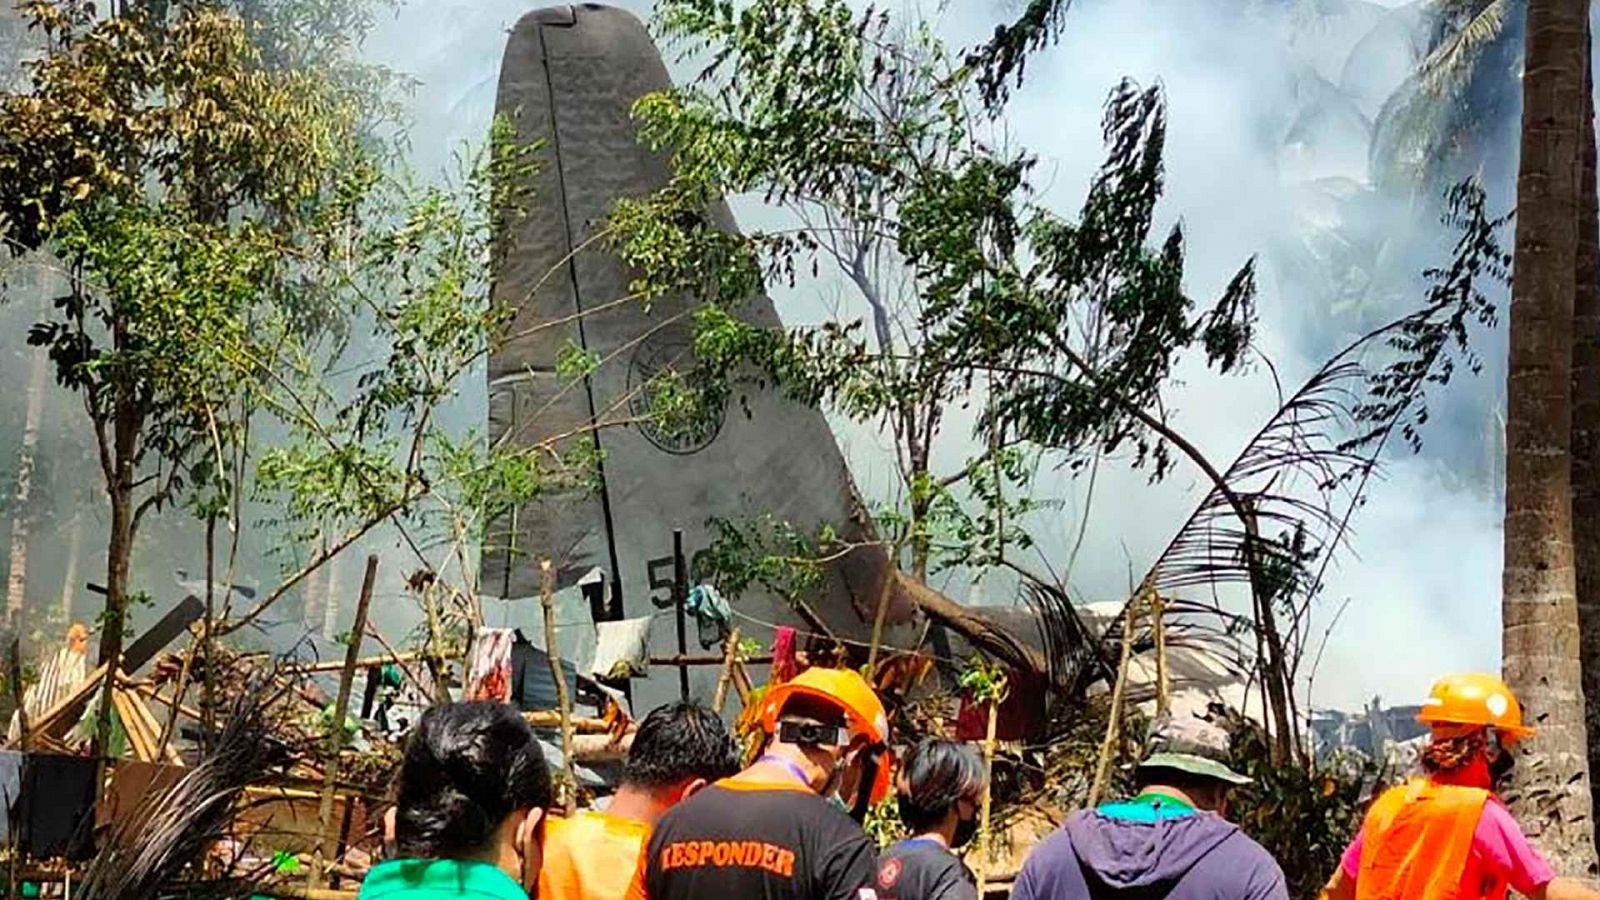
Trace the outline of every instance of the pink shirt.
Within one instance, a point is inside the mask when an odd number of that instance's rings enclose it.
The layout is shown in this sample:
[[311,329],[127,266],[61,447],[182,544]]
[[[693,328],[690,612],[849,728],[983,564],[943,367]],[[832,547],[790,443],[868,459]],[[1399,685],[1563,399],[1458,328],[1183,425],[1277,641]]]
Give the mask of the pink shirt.
[[[1519,893],[1527,895],[1553,881],[1556,873],[1529,843],[1509,811],[1499,799],[1491,797],[1484,807],[1476,826],[1471,853],[1461,883],[1464,897],[1483,897],[1502,884],[1507,884]],[[1365,832],[1354,838],[1342,857],[1342,868],[1350,879],[1357,879]]]

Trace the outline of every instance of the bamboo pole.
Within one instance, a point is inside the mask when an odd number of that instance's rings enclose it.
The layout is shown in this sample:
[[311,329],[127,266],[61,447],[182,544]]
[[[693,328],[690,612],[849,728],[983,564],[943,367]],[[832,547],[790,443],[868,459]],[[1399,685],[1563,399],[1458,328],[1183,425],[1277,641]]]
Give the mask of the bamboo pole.
[[337,853],[337,834],[331,830],[336,781],[344,728],[352,686],[376,580],[378,561],[377,555],[369,555],[348,644],[344,668],[341,674],[328,742],[328,758],[319,809],[318,847],[313,859],[308,880],[308,891],[323,888],[324,867]]
[[1155,643],[1157,688],[1156,699],[1158,716],[1170,715],[1171,710],[1171,696],[1164,619],[1164,602],[1159,592],[1147,583],[1146,589]]
[[883,581],[877,603],[867,665],[868,675],[876,675],[877,663],[889,604],[892,594],[893,587],[897,580],[897,561],[900,550],[900,543],[896,542],[888,553],[883,573]]
[[1120,736],[1122,709],[1131,657],[1132,639],[1138,613],[1138,602],[1127,604],[1123,625],[1119,666],[1112,694],[1106,730],[1088,800],[1088,807],[1093,808],[1099,805],[1108,786],[1111,765],[1115,756]]
[[[197,633],[184,654],[179,676],[174,689],[174,697],[181,699],[187,689],[193,661],[203,639],[202,633]],[[161,731],[159,753],[164,753],[172,735],[177,729],[177,721],[180,710],[178,702],[170,707],[166,722]],[[203,621],[200,627],[202,631],[209,626],[209,622]]]
[[[425,661],[430,654],[426,651],[403,651],[405,652],[387,653],[362,658],[356,661],[357,668],[366,668],[388,664],[403,665],[408,662]],[[283,671],[296,674],[323,673],[342,671],[344,666],[343,661],[329,661],[286,666]],[[461,658],[459,653],[441,653],[440,658],[446,660]],[[368,633],[377,637],[374,629],[369,629]]]
[[739,697],[742,706],[748,707],[754,687],[745,665],[745,661],[736,659],[732,676],[733,686]]
[[[673,667],[686,666],[693,667],[725,665],[726,659],[725,653],[716,655],[654,656],[649,659],[650,666]],[[748,665],[770,665],[774,659],[770,654],[742,657],[741,662]]]
[[738,659],[738,649],[741,633],[739,627],[733,628],[726,641],[723,664],[719,674],[713,698],[712,709],[720,714],[725,702],[727,692],[732,679],[733,668]]
[[[603,719],[571,716],[569,715],[569,720],[574,734],[598,734],[611,732],[612,724]],[[559,710],[541,710],[522,712],[522,718],[535,728],[561,728],[561,714]]]
[[577,780],[573,761],[571,704],[557,646],[554,601],[554,589],[555,575],[550,559],[545,559],[540,562],[541,574],[541,603],[543,610],[546,651],[557,694],[563,764],[566,781],[564,804],[566,816],[571,817],[576,813],[577,789]]

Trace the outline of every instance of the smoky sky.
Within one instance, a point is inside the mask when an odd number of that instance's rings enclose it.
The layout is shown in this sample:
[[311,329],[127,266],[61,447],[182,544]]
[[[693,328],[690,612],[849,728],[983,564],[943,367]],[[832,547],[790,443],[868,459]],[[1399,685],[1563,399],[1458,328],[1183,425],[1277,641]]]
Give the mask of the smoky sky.
[[[1040,200],[1062,214],[1074,214],[1102,153],[1098,124],[1105,95],[1123,78],[1164,86],[1168,102],[1167,185],[1159,229],[1181,221],[1188,237],[1187,289],[1197,298],[1215,297],[1244,259],[1257,256],[1261,272],[1261,348],[1289,390],[1363,327],[1421,301],[1421,269],[1447,261],[1448,237],[1427,202],[1376,186],[1368,165],[1373,121],[1421,52],[1416,5],[1330,0],[1077,0],[1059,42],[1035,56],[1002,124],[1004,141],[1037,154]],[[1495,440],[1503,378],[1503,331],[1473,336],[1487,363],[1482,375],[1461,374],[1440,399],[1421,454],[1391,452],[1317,609],[1319,635],[1341,609],[1315,684],[1315,704],[1351,707],[1377,694],[1396,704],[1415,700],[1440,671],[1497,667],[1501,545]],[[490,119],[505,31],[533,5],[507,0],[415,0],[382,26],[371,44],[373,56],[418,79],[413,101],[412,161],[425,171],[443,166],[458,143],[477,139]],[[1091,505],[1085,477],[1046,471],[1036,491],[1064,502],[1061,510],[1032,523],[1041,547],[1034,560],[1060,570],[1087,514],[1083,545],[1066,577],[1075,596],[1086,602],[1122,597],[1185,518],[1205,486],[1183,463],[1160,485],[1115,458],[1100,465]],[[1171,397],[1175,424],[1212,458],[1225,464],[1272,410],[1275,395],[1267,367],[1258,364],[1247,376],[1222,379],[1187,365]],[[1351,312],[1329,298],[1326,273],[1305,267],[1304,256],[1331,236],[1356,247],[1404,233],[1403,251],[1370,260],[1364,275],[1399,287]],[[919,7],[953,48],[972,45],[1016,11],[1017,3],[964,2]],[[864,492],[882,497],[895,484],[886,439],[869,428],[838,422],[836,430]],[[860,313],[837,283],[824,280],[775,293],[780,312],[791,324]],[[1007,602],[1006,590],[949,577],[942,586],[969,602]],[[752,228],[774,220],[772,211],[735,199],[740,220]],[[947,462],[966,454],[958,416],[941,451]],[[647,2],[617,3],[648,18]],[[1491,196],[1506,203],[1505,185],[1489,185]]]

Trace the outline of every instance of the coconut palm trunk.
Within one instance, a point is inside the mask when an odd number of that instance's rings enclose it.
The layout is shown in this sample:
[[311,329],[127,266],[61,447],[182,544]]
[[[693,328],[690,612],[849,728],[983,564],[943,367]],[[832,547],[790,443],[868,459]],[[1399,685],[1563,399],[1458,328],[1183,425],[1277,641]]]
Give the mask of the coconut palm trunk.
[[[1574,350],[1572,380],[1573,402],[1572,461],[1575,568],[1585,698],[1600,698],[1600,200],[1595,189],[1597,164],[1592,71],[1592,34],[1583,41],[1589,62],[1585,62],[1584,117],[1580,139],[1578,211],[1579,225],[1575,277]],[[1586,725],[1591,777],[1592,807],[1600,809],[1600,781],[1591,776],[1600,766],[1600,704],[1588,703]]]
[[1510,796],[1524,827],[1562,874],[1590,878],[1596,869],[1587,751],[1573,535],[1572,457],[1574,324],[1579,238],[1579,197],[1585,86],[1587,0],[1530,0],[1527,6],[1526,61],[1510,328],[1503,592],[1503,664],[1507,680],[1539,722],[1539,736],[1523,744],[1522,779]]

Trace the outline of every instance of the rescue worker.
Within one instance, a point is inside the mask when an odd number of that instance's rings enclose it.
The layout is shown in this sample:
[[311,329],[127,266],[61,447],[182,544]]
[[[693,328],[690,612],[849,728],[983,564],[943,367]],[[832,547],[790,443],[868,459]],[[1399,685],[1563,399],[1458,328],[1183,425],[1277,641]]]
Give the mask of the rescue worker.
[[912,836],[891,846],[881,855],[876,890],[880,897],[896,900],[977,900],[975,876],[954,852],[969,843],[977,831],[981,800],[988,781],[983,758],[971,744],[939,739],[926,739],[918,743],[898,764],[897,795],[899,816]]
[[605,811],[581,811],[569,818],[550,818],[546,824],[543,865],[539,880],[539,900],[621,900],[626,896],[651,828],[665,811],[714,781],[734,774],[740,769],[736,742],[721,717],[706,707],[690,702],[679,702],[656,708],[637,726],[618,788]]
[[1135,771],[1136,797],[1077,812],[1029,853],[1011,894],[1012,900],[1134,900],[1157,897],[1167,900],[1289,900],[1283,871],[1267,851],[1224,817],[1229,789],[1251,781],[1228,767],[1229,737],[1219,726],[1193,717],[1158,720],[1150,739],[1151,751]]
[[1506,897],[1508,888],[1536,900],[1600,900],[1600,895],[1571,881],[1556,878],[1552,869],[1532,847],[1494,789],[1510,772],[1515,762],[1510,747],[1534,731],[1524,725],[1519,701],[1501,679],[1488,673],[1447,676],[1435,683],[1418,719],[1432,727],[1429,743],[1421,756],[1425,775],[1384,792],[1370,807],[1359,835],[1348,847],[1322,896],[1335,900],[1444,900]]
[[477,900],[527,900],[529,890],[535,888],[542,859],[541,824],[554,795],[547,764],[531,728],[513,708],[501,703],[471,702],[439,705],[426,711],[407,743],[397,778],[395,806],[385,820],[386,838],[392,840],[397,858],[375,865],[363,880],[358,900],[448,900],[470,896]]
[[886,797],[889,791],[888,726],[884,707],[865,680],[854,671],[813,668],[784,683],[771,687],[761,702],[761,723],[769,739],[760,758],[743,772],[705,788],[663,815],[650,837],[643,863],[642,887],[650,900],[875,900],[876,849],[859,824],[870,804]]

